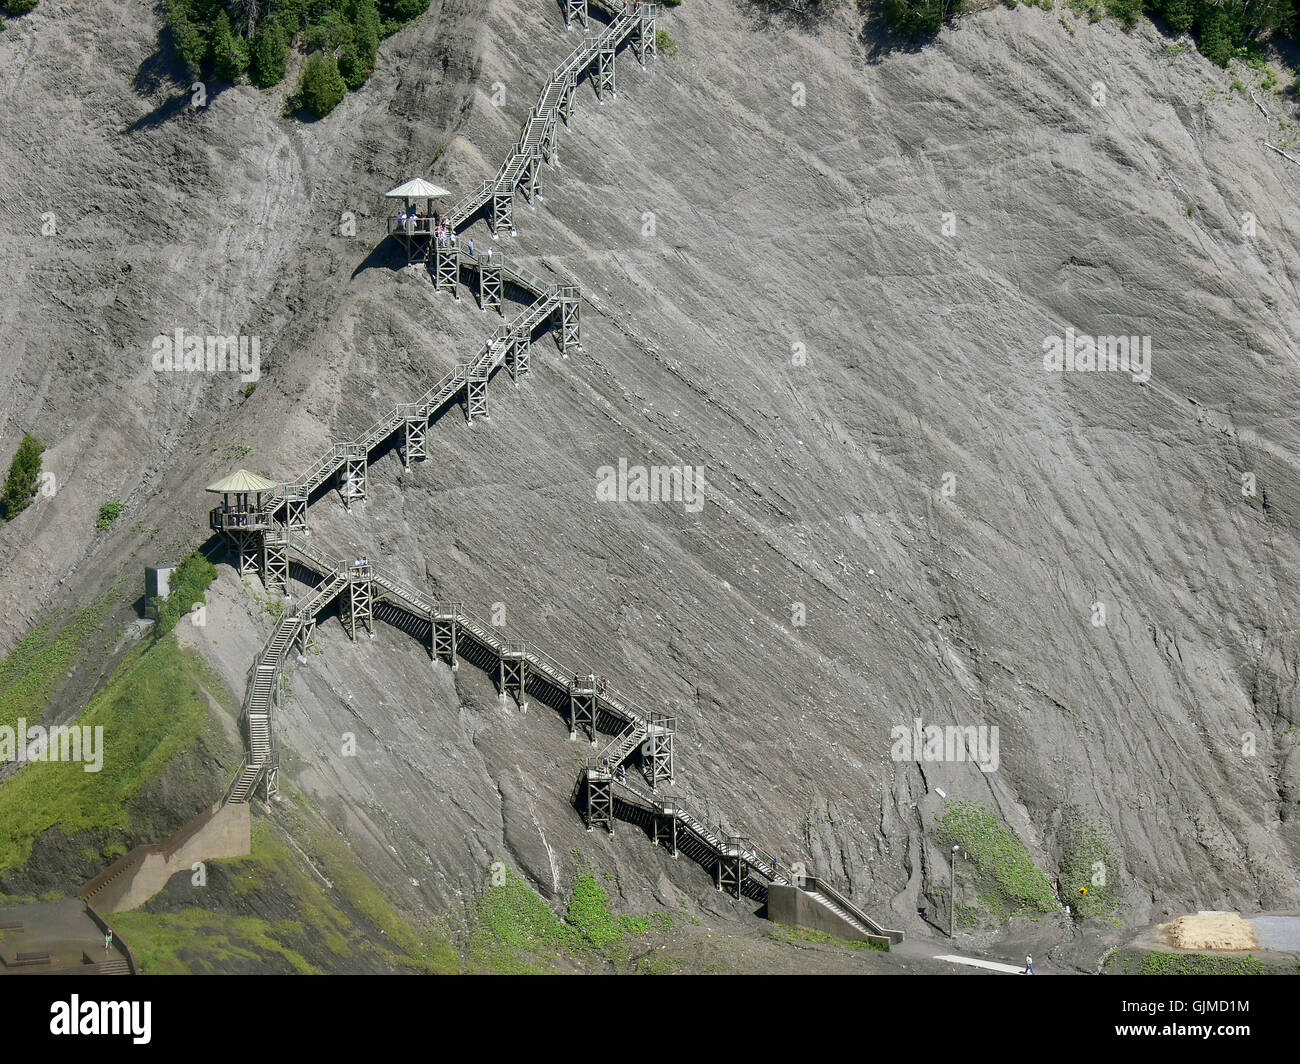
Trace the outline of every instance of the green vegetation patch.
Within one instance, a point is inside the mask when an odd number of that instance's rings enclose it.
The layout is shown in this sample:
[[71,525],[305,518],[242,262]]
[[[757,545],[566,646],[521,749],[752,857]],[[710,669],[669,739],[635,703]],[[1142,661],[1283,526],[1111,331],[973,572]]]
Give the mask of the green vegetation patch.
[[881,11],[884,21],[894,31],[913,39],[934,34],[949,20],[965,10],[965,0],[884,0]]
[[[251,854],[245,858],[208,861],[208,890],[223,880],[227,893],[248,900],[240,905],[279,913],[292,910],[293,918],[248,917],[194,905],[173,911],[156,911],[162,896],[144,910],[115,914],[110,918],[134,952],[146,974],[180,974],[236,972],[274,972],[308,974],[336,971],[410,970],[430,974],[448,974],[458,971],[459,961],[447,940],[431,931],[422,934],[399,915],[342,840],[322,829],[303,829],[302,848],[330,882],[323,882],[289,841],[288,829],[260,817],[253,825]],[[201,902],[203,889],[176,877],[180,892],[192,890]],[[177,890],[169,885],[168,894],[174,898]],[[295,804],[302,798],[289,792]]]
[[56,618],[47,619],[25,637],[0,664],[0,726],[13,727],[21,716],[31,724],[36,723],[57,681],[66,674],[85,641],[98,627],[113,599],[110,591],[65,623]]
[[469,906],[464,962],[468,971],[514,974],[550,972],[560,969],[564,960],[588,965],[594,960],[608,960],[621,967],[630,963],[629,942],[653,930],[668,931],[675,925],[671,915],[663,912],[652,916],[614,915],[606,889],[590,870],[576,874],[563,920],[517,874],[505,868],[504,881],[492,886]]
[[973,802],[963,800],[949,805],[938,819],[936,840],[948,847],[958,844],[975,865],[981,881],[978,899],[1000,921],[1019,911],[1040,912],[1057,912],[1059,908],[1046,875],[1034,862],[1026,846],[1012,830],[990,810]]
[[1100,821],[1087,817],[1077,805],[1065,807],[1060,830],[1060,841],[1063,865],[1060,878],[1061,897],[1080,916],[1114,919],[1121,909],[1117,893],[1119,867],[1112,839]]
[[228,4],[220,0],[163,0],[162,10],[180,58],[195,71],[211,72],[223,81],[236,82],[245,78],[263,90],[282,82],[295,48],[308,56],[291,107],[302,107],[319,117],[330,112],[346,92],[360,88],[375,70],[380,40],[422,14],[428,8],[429,0],[264,0],[259,4]]
[[37,437],[25,433],[11,462],[0,499],[0,520],[11,520],[27,508],[36,496],[40,478],[44,445]]
[[120,515],[124,507],[120,501],[113,500],[105,503],[99,509],[95,527],[99,530],[107,529]]
[[1106,960],[1105,971],[1109,974],[1180,975],[1251,975],[1284,974],[1300,975],[1300,959],[1281,963],[1271,963],[1250,955],[1222,955],[1194,953],[1144,952],[1137,950],[1124,950],[1113,954]]
[[6,828],[0,835],[0,874],[24,865],[38,836],[52,827],[67,835],[87,830],[102,834],[129,831],[127,805],[145,784],[159,776],[175,753],[191,748],[202,733],[210,705],[196,678],[205,668],[196,651],[180,649],[173,635],[150,645],[135,647],[74,723],[80,726],[102,727],[102,766],[99,772],[86,772],[80,763],[32,762],[0,789],[0,821]]
[[206,603],[205,592],[217,576],[217,568],[200,553],[195,552],[184,559],[173,571],[170,578],[168,596],[163,600],[154,597],[149,604],[156,618],[155,634],[160,636],[170,632],[184,615],[197,606]]
[[874,952],[889,952],[890,946],[888,941],[879,942],[868,940],[855,940],[843,939],[816,929],[780,924],[776,924],[771,934],[771,938],[781,941],[794,943],[805,942],[834,945],[855,950]]
[[466,965],[470,971],[521,974],[548,972],[556,969],[555,959],[563,953],[583,949],[584,943],[579,933],[562,922],[541,897],[511,870],[506,868],[503,882],[492,886],[472,904],[469,912],[470,924],[465,953]]

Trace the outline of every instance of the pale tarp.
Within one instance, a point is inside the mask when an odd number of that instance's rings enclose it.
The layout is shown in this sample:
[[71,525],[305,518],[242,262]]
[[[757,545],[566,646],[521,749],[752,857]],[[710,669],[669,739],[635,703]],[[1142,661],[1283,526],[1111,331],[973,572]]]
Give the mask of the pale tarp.
[[405,199],[428,198],[433,198],[450,195],[449,191],[421,178],[414,178],[393,189],[385,194],[387,198],[401,198]]
[[226,494],[245,493],[258,493],[273,490],[278,486],[275,482],[243,469],[241,469],[232,474],[207,486],[205,490],[209,492]]

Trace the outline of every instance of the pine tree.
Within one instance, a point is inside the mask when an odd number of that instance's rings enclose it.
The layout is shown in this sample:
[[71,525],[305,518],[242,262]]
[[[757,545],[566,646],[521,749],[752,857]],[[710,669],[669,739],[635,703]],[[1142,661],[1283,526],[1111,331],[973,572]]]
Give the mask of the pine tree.
[[25,434],[11,463],[0,504],[5,519],[11,520],[28,507],[35,496],[41,470],[41,456],[45,448],[38,438],[30,434]]
[[330,113],[343,97],[347,87],[339,71],[335,57],[316,52],[309,57],[304,65],[298,90],[298,100],[306,110],[317,117],[322,117]]

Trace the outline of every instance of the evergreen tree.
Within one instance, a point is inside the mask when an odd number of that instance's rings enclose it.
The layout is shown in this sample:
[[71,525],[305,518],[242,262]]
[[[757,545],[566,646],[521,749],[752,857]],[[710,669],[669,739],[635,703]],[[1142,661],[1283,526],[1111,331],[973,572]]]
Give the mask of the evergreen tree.
[[267,21],[258,29],[253,38],[250,51],[250,81],[259,88],[268,88],[277,84],[283,79],[286,70],[289,52],[289,38],[284,28],[276,21]]
[[310,55],[304,65],[298,89],[297,98],[301,106],[317,117],[323,117],[332,111],[345,94],[347,87],[340,73],[336,59],[331,55],[317,52]]
[[234,33],[228,13],[223,10],[217,16],[212,37],[212,49],[214,69],[218,77],[227,81],[235,82],[247,70],[250,60],[248,43],[241,37]]
[[10,465],[0,504],[5,519],[12,519],[28,507],[35,496],[41,470],[41,456],[45,448],[38,438],[30,434],[25,434]]

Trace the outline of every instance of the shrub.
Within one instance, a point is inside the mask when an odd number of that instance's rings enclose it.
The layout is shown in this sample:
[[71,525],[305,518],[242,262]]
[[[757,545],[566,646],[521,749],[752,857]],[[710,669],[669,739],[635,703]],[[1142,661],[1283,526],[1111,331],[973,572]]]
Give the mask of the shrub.
[[385,20],[400,24],[408,22],[422,14],[428,9],[429,0],[383,0],[381,7],[381,13]]
[[7,520],[12,519],[28,507],[35,496],[41,469],[41,456],[45,448],[39,438],[25,433],[12,460],[0,502],[0,516]]
[[0,5],[6,13],[17,16],[28,13],[37,6],[38,0],[6,0]]
[[317,117],[322,117],[330,113],[341,100],[347,89],[334,57],[317,52],[309,56],[304,66],[296,97],[298,104]]
[[612,915],[608,895],[603,886],[589,873],[582,873],[575,878],[571,897],[566,914],[566,922],[575,929],[595,948],[601,949],[621,939],[626,928]]
[[912,38],[937,32],[945,21],[961,11],[965,0],[886,0],[881,11],[886,24],[896,31]]
[[197,606],[206,602],[205,592],[217,575],[216,567],[201,554],[196,552],[185,558],[173,571],[169,583],[169,595],[163,600],[155,599],[153,603],[157,617],[155,633],[160,636],[172,630],[181,617]]
[[1143,11],[1143,0],[1105,0],[1105,8],[1107,13],[1117,21],[1124,30],[1131,30],[1136,24]]
[[107,529],[117,518],[123,510],[123,504],[118,501],[110,501],[100,507],[95,527],[100,530]]

